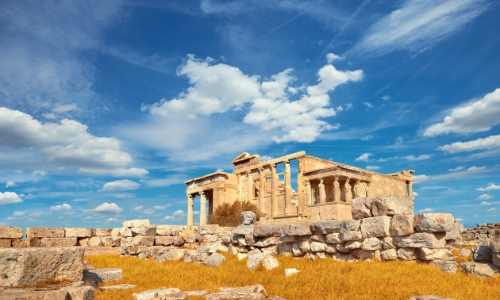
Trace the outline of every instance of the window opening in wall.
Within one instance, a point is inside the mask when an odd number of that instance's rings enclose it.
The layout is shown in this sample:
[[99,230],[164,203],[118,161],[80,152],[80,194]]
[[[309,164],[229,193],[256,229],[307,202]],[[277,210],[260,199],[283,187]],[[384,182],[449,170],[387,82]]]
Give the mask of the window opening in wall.
[[295,159],[290,161],[291,175],[291,185],[294,192],[298,193],[298,160]]

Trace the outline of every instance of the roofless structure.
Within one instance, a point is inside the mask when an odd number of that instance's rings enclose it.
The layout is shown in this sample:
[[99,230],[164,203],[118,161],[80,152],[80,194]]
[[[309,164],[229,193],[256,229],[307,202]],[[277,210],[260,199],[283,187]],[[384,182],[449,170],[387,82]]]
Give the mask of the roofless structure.
[[[362,197],[375,197],[385,195],[405,195],[412,196],[412,176],[413,170],[402,171],[394,174],[383,174],[307,155],[302,151],[265,161],[260,161],[260,156],[243,153],[233,160],[234,173],[216,172],[186,181],[188,204],[188,218],[187,225],[194,226],[194,209],[195,199],[199,197],[200,213],[200,225],[207,225],[207,201],[208,203],[208,214],[212,214],[215,207],[223,203],[232,203],[237,200],[242,201],[251,201],[266,215],[260,219],[259,223],[272,223],[276,224],[321,221],[322,220],[346,220],[351,219],[351,204],[353,198]],[[298,163],[298,169],[293,172],[289,163],[295,159]],[[297,191],[292,188],[292,178],[296,178]],[[278,173],[277,168],[285,170]]]

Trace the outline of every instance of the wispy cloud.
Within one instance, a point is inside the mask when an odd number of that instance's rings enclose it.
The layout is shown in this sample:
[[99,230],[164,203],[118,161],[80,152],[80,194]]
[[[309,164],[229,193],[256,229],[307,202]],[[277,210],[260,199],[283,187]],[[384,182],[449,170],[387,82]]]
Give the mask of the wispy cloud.
[[406,49],[411,51],[420,50],[430,47],[437,42],[459,30],[478,16],[485,11],[489,6],[481,0],[456,0],[438,1],[408,0],[403,2],[401,6],[372,25],[365,35],[351,51],[354,54],[366,54],[370,53],[383,54],[396,50],[402,50]]

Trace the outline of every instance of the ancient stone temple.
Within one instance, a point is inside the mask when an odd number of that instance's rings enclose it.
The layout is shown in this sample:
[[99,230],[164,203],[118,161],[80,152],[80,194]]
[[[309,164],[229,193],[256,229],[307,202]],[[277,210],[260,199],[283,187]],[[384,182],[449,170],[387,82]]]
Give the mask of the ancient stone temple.
[[[207,214],[212,214],[215,207],[225,202],[232,203],[237,200],[244,201],[248,200],[255,204],[266,215],[260,219],[259,223],[272,223],[277,224],[286,223],[309,222],[324,220],[346,220],[351,219],[351,202],[353,198],[362,197],[375,197],[385,195],[407,195],[412,196],[412,176],[413,170],[403,171],[392,174],[383,174],[307,155],[303,151],[265,161],[260,161],[260,156],[243,153],[233,160],[234,173],[216,172],[186,181],[188,204],[188,225],[194,225],[194,209],[195,199],[199,197],[200,213],[200,225],[207,225]],[[292,169],[290,163],[293,159],[297,161],[296,180],[296,191],[292,187]],[[276,172],[279,167],[284,172]]]

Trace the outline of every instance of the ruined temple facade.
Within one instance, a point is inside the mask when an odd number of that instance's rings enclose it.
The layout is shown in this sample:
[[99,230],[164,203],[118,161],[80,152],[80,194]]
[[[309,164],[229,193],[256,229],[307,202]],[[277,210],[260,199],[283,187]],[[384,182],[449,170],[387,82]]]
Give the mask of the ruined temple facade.
[[[346,220],[351,219],[351,204],[353,198],[362,197],[375,197],[385,195],[407,195],[412,196],[412,170],[404,171],[392,174],[383,174],[307,155],[304,151],[265,161],[260,161],[260,156],[243,153],[233,160],[234,173],[216,172],[186,181],[188,204],[188,220],[187,225],[194,226],[194,209],[195,199],[199,197],[200,211],[200,225],[207,225],[207,215],[212,213],[217,206],[225,202],[232,203],[237,200],[244,201],[248,200],[255,204],[265,216],[260,219],[259,223],[271,223],[278,224],[287,223],[310,222],[324,220]],[[290,163],[293,159],[297,161],[298,168],[296,176],[296,191],[292,187],[292,169]],[[285,170],[278,173],[277,168]]]

